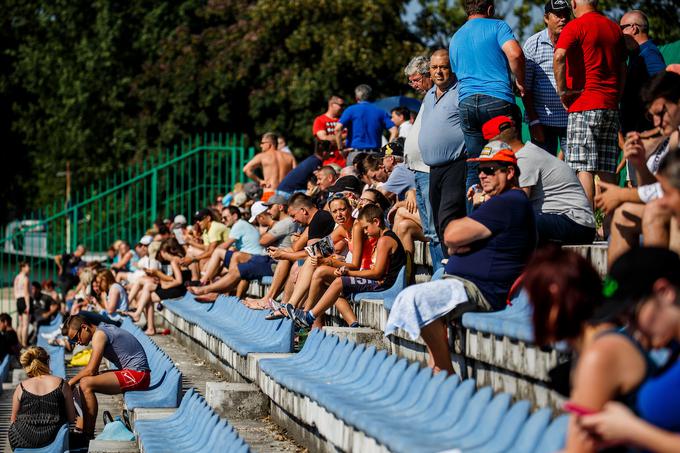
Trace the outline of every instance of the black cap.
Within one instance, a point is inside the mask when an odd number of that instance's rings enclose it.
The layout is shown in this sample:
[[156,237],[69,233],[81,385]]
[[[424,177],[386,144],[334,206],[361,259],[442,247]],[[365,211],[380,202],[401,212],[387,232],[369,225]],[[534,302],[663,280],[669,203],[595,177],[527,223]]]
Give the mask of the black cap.
[[545,7],[545,14],[551,13],[557,13],[567,11],[571,11],[570,3],[565,0],[547,0]]
[[398,137],[397,139],[385,145],[381,148],[381,152],[385,155],[385,157],[391,156],[404,157],[404,145],[405,139],[402,137]]
[[328,188],[328,192],[333,193],[348,191],[358,194],[360,193],[363,185],[359,179],[354,176],[350,175],[348,176],[344,176],[338,179],[332,186]]
[[603,294],[605,298],[603,305],[597,308],[593,317],[593,321],[607,321],[615,318],[641,301],[652,293],[654,283],[660,279],[664,278],[674,285],[680,287],[680,257],[675,253],[667,249],[662,248],[640,247],[627,252],[617,259],[612,266],[603,286]]
[[197,211],[193,214],[192,219],[192,223],[196,224],[195,223],[200,221],[206,218],[207,217],[211,217],[212,215],[211,211],[209,209],[205,208]]
[[263,194],[263,189],[254,182],[250,181],[243,185],[243,190],[247,197],[252,200],[260,200]]

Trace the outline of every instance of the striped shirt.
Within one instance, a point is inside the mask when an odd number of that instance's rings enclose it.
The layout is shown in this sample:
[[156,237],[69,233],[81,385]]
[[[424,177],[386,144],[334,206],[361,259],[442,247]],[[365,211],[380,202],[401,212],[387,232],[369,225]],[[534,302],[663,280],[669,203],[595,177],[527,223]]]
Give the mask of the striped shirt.
[[532,92],[534,100],[534,108],[542,125],[555,127],[567,127],[567,114],[556,91],[556,85],[553,67],[554,46],[549,37],[548,30],[544,29],[530,37],[524,45],[523,49],[526,59],[526,65],[525,86],[527,90]]

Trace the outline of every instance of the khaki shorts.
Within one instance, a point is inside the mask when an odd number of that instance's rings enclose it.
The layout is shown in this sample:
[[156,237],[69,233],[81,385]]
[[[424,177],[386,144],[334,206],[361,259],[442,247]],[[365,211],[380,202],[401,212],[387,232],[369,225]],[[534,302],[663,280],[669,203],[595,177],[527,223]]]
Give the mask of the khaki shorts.
[[460,319],[464,313],[471,312],[486,312],[493,311],[493,307],[488,302],[476,284],[463,278],[457,276],[445,274],[442,278],[447,279],[454,279],[460,281],[463,285],[467,294],[468,301],[459,305],[445,316],[444,318],[447,322],[456,321]]

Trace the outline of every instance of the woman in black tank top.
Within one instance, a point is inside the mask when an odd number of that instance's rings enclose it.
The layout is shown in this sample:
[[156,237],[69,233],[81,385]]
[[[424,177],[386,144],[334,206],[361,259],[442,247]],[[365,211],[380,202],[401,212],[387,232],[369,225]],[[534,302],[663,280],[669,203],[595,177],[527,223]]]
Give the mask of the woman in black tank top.
[[18,403],[18,407],[13,406],[11,425],[8,432],[9,441],[12,448],[39,448],[50,444],[55,438],[61,426],[75,420],[75,411],[70,388],[64,380],[50,375],[49,362],[49,356],[43,348],[37,347],[31,347],[22,354],[20,361],[29,377],[17,387],[13,397]]

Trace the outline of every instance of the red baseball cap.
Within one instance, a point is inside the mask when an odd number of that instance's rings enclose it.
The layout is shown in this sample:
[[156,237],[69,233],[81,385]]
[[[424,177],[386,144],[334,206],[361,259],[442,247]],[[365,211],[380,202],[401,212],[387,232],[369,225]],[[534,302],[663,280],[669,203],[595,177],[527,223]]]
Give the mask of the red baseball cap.
[[502,131],[514,126],[514,121],[510,117],[503,115],[497,116],[486,122],[482,127],[482,133],[485,140],[491,140],[499,135]]
[[479,158],[473,158],[466,160],[469,162],[502,162],[517,165],[517,159],[510,146],[506,143],[496,140],[488,143],[481,152]]

